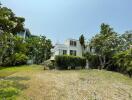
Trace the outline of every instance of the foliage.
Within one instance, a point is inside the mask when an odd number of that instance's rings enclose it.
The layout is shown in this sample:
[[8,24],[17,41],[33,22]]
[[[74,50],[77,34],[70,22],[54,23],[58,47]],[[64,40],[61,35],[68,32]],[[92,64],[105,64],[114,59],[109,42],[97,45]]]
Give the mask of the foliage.
[[26,41],[28,45],[28,50],[29,50],[27,54],[28,54],[28,55],[32,60],[32,57],[35,64],[39,64],[46,60],[50,58],[51,52],[50,50],[52,46],[51,41],[44,36],[39,36],[41,37],[37,36],[33,36],[33,37],[28,38]]
[[121,45],[121,49],[122,51],[127,50],[131,47],[129,46],[132,45],[132,31],[126,31],[125,33],[120,36],[121,42],[122,40]]
[[16,36],[15,35],[19,32],[23,31],[24,29],[24,23],[25,19],[24,18],[15,16],[15,15],[12,11],[12,10],[6,7],[4,7],[0,6],[0,65],[9,65],[9,66],[13,65],[13,61],[12,57],[15,58],[16,53],[23,53],[24,57],[26,53],[26,49],[25,44],[22,39],[21,39]]
[[99,61],[99,57],[96,55],[89,52],[86,52],[84,55],[84,57],[88,60],[89,66],[89,67],[93,69],[97,69],[100,63]]
[[87,53],[86,52],[85,56],[89,61],[89,66],[93,68],[91,65],[96,66],[98,66],[98,69],[104,69],[113,71],[117,71],[125,74],[129,74],[130,77],[132,74],[132,66],[131,68],[132,60],[132,54],[131,54],[129,49],[132,44],[132,32],[130,31],[125,32],[124,34],[120,35],[115,32],[114,32],[113,28],[112,28],[108,25],[103,23],[102,25],[101,23],[101,28],[100,33],[95,35],[88,44],[91,50]]
[[85,40],[83,34],[82,34],[79,39],[81,45],[84,46],[85,44]]
[[27,28],[27,35],[29,35],[28,38],[26,38],[26,41],[24,38],[20,37],[17,36],[17,33],[22,32],[24,32],[25,29],[24,26],[25,19],[23,17],[19,17],[15,16],[15,15],[12,11],[12,10],[6,7],[2,7],[0,4],[0,65],[5,66],[12,66],[26,64],[27,60],[33,60],[35,64],[39,64],[43,62],[45,60],[49,59],[51,54],[50,50],[52,46],[51,41],[44,36],[35,36],[29,37],[31,34],[29,30]]
[[0,7],[0,30],[2,30],[4,32],[16,34],[16,33],[24,30],[24,27],[23,27],[25,19],[21,17],[16,17],[14,13],[13,14],[12,10],[6,7]]
[[26,86],[22,84],[18,83],[20,82],[9,80],[1,80],[0,83],[0,99],[13,100],[14,100],[17,95],[19,95],[19,94],[21,91],[22,90],[26,88]]
[[14,57],[13,58],[14,62],[13,60],[13,65],[21,65],[26,64],[26,63],[28,59],[29,58],[25,55],[21,53],[15,53]]
[[82,34],[79,39],[80,45],[81,43],[82,51],[82,55],[84,55],[85,43],[85,39],[83,35],[84,34]]
[[70,56],[65,55],[61,56],[56,56],[55,59],[56,66],[60,69],[68,69],[68,67],[72,67],[70,68],[75,69],[75,67],[80,67],[84,68],[86,65],[86,59],[84,58],[74,56]]
[[0,98],[7,98],[5,99],[10,98],[11,99],[12,98],[16,95],[18,95],[20,90],[12,87],[8,87],[10,88],[6,88],[0,89],[0,95],[1,93]]
[[115,61],[115,65],[119,66],[117,67],[119,72],[121,72],[125,74],[128,74],[131,78],[132,74],[132,49],[124,51],[118,53],[113,56],[113,57]]
[[98,34],[94,37],[91,39],[90,44],[91,46],[94,50],[94,54],[98,56],[100,62],[99,69],[100,69],[104,68],[106,64],[110,62],[112,55],[116,52],[119,45],[120,41],[118,37],[117,33],[114,32],[112,28],[108,25],[107,24],[103,24],[102,23],[101,28],[100,34]]
[[[17,62],[19,62],[19,64],[26,64],[27,57],[26,56],[27,51],[26,46],[26,44],[22,38],[12,35],[13,34],[3,33],[5,34],[1,34],[1,38],[0,41],[2,44],[0,50],[0,61],[2,65],[7,66],[17,65]],[[25,58],[25,62],[24,60]],[[20,58],[21,57],[23,58]]]

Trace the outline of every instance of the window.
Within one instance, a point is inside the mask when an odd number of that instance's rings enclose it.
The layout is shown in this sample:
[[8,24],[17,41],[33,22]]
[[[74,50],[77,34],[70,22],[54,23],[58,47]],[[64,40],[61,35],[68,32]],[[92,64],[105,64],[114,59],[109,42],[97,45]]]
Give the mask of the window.
[[70,46],[76,46],[76,44],[77,46],[76,41],[70,41]]
[[70,55],[76,56],[76,50],[70,50]]
[[67,54],[67,50],[63,50],[63,55],[66,55]]
[[74,41],[74,46],[76,46],[76,41]]

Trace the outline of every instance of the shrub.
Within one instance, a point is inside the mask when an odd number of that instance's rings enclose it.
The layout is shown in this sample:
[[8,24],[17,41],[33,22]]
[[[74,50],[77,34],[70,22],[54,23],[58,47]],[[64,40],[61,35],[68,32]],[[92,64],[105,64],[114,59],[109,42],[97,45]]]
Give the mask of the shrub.
[[2,66],[13,66],[20,65],[27,64],[28,57],[24,54],[22,53],[15,53],[11,55],[7,57],[7,56],[3,59]]
[[132,51],[130,50],[125,50],[127,51],[123,51],[118,53],[113,56],[114,61],[115,59],[115,64],[117,67],[118,71],[122,73],[127,74],[131,77],[132,75]]
[[16,54],[12,57],[14,58],[13,65],[22,65],[27,63],[28,58],[25,54],[19,53],[14,53]]
[[79,57],[75,56],[71,56],[64,55],[60,56],[56,56],[55,58],[55,62],[56,66],[60,69],[68,69],[68,67],[72,67],[70,68],[74,69],[77,67],[80,67],[85,68],[86,64],[86,59],[84,58]]
[[89,63],[89,67],[93,69],[97,69],[98,67],[99,65],[100,67],[99,57],[96,55],[89,52],[86,52],[84,55],[86,59],[87,59]]
[[100,66],[100,63],[98,55],[92,55],[90,61],[89,59],[90,63],[89,66],[90,64],[90,68],[97,69],[98,69],[98,66]]
[[12,62],[11,57],[4,57],[2,62],[2,66],[12,66]]

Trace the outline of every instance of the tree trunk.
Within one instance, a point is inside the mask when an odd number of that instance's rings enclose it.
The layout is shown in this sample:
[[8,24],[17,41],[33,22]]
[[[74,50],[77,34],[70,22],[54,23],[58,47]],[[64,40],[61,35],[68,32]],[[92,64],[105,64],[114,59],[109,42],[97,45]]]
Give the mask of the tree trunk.
[[0,61],[0,65],[2,65],[2,60],[3,58],[1,54]]
[[100,66],[97,68],[101,70],[103,64],[101,56],[99,56]]
[[89,62],[90,61],[86,60],[86,69],[89,69]]
[[104,54],[103,58],[100,54],[99,58],[100,64],[99,70],[100,68],[100,70],[104,68],[106,61],[106,56]]
[[106,56],[104,54],[103,59],[103,64],[102,68],[104,68],[106,63]]
[[81,46],[82,48],[82,57],[84,52],[83,51],[83,46]]

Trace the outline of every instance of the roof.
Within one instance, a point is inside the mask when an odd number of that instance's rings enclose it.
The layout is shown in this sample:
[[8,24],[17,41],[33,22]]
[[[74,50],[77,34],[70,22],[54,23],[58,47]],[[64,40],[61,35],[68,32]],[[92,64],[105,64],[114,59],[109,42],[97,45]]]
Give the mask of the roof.
[[80,40],[70,38],[68,39],[67,40],[79,41]]
[[67,47],[65,44],[55,44],[55,48],[56,46]]

